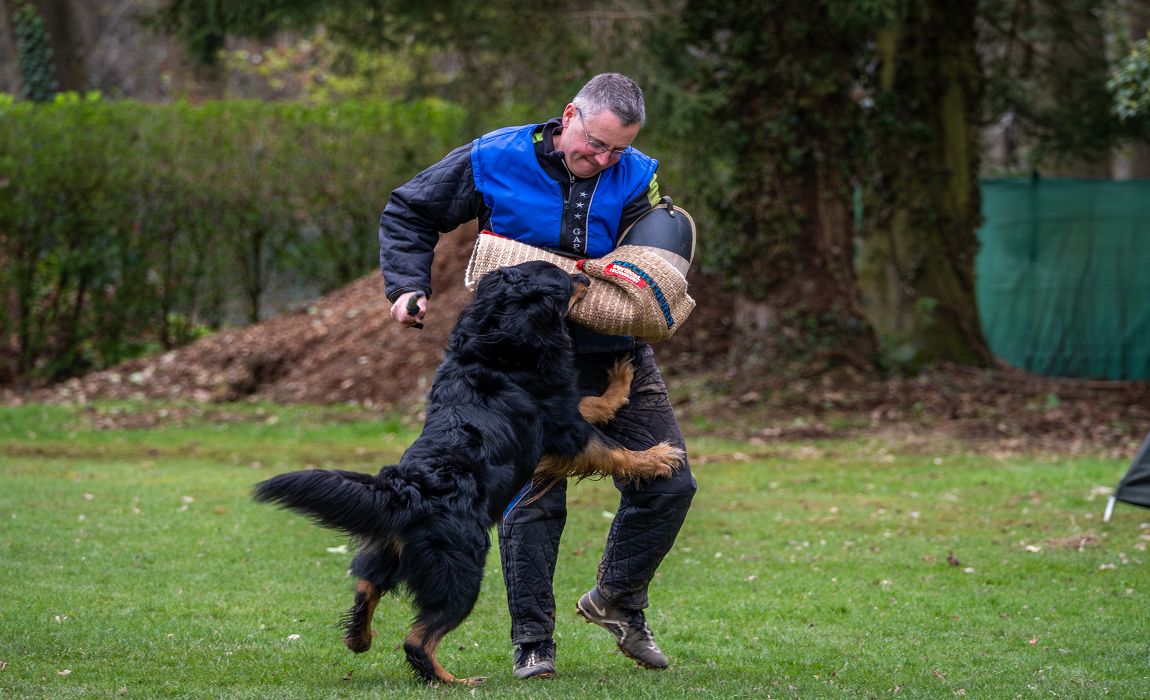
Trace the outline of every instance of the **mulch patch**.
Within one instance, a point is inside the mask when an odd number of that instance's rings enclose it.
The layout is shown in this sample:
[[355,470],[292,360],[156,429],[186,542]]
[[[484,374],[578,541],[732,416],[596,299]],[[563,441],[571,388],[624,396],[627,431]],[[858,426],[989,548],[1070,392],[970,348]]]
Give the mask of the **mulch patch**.
[[[796,377],[783,372],[733,370],[729,349],[732,335],[732,299],[714,279],[692,272],[691,293],[698,303],[689,322],[674,337],[655,348],[681,417],[705,417],[730,436],[760,441],[826,438],[854,433],[885,435],[900,441],[960,442],[963,449],[1044,450],[1065,454],[1094,453],[1119,457],[1131,456],[1150,427],[1150,382],[1106,382],[1039,377],[1011,368],[984,370],[945,365],[918,377],[882,379],[844,367],[812,377]],[[424,330],[412,330],[391,322],[380,275],[366,276],[329,295],[256,325],[222,332],[188,346],[47,387],[21,392],[5,391],[1,398],[8,404],[24,402],[85,403],[91,400],[145,398],[212,407],[248,399],[293,404],[354,404],[370,412],[400,409],[418,412],[453,322],[469,297],[461,282],[476,231],[461,229],[445,236],[437,248],[432,277],[434,290]],[[121,421],[104,412],[99,423],[109,428],[160,424],[189,412],[175,408],[153,415],[125,412]],[[220,410],[210,414],[239,420],[251,413]]]

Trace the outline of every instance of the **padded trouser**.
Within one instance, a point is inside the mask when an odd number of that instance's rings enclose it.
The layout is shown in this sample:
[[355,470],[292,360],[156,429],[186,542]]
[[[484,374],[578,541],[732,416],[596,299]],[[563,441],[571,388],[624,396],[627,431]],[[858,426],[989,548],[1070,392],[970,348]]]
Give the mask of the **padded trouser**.
[[[615,482],[620,494],[620,504],[609,533],[597,577],[598,587],[610,602],[621,608],[642,609],[648,605],[647,588],[662,560],[670,550],[689,509],[697,485],[686,462],[674,475],[637,485]],[[499,525],[500,552],[511,618],[511,639],[514,645],[553,638],[556,608],[552,585],[561,535],[566,519],[566,482],[561,482],[532,503],[515,505]],[[581,395],[599,395],[606,386],[608,369],[621,357],[632,353],[635,371],[628,403],[602,431],[628,449],[643,450],[664,441],[684,449],[685,445],[650,345],[641,345],[629,353],[605,353],[576,356]]]

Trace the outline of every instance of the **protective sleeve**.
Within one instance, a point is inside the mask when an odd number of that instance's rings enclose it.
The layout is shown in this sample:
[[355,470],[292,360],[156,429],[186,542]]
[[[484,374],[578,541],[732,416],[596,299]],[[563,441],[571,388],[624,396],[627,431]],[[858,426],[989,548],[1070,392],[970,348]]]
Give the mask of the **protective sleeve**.
[[453,230],[462,224],[480,216],[485,208],[481,194],[476,190],[472,174],[470,153],[473,146],[469,143],[455,149],[441,160],[392,192],[379,220],[380,266],[384,279],[387,298],[393,302],[403,293],[418,290],[431,297],[431,268],[439,235]]

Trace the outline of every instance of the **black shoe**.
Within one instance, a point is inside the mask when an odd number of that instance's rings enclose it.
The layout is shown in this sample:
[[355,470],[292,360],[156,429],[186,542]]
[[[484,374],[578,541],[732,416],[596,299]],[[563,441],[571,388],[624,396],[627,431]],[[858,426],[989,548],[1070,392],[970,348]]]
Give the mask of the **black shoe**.
[[621,652],[644,668],[661,669],[668,667],[668,660],[655,643],[653,636],[646,624],[643,611],[619,608],[611,604],[596,587],[580,598],[577,604],[577,611],[589,622],[594,623],[608,630],[615,638]]
[[537,678],[542,679],[554,677],[555,672],[556,644],[551,640],[521,644],[517,651],[514,666],[514,675],[521,679]]

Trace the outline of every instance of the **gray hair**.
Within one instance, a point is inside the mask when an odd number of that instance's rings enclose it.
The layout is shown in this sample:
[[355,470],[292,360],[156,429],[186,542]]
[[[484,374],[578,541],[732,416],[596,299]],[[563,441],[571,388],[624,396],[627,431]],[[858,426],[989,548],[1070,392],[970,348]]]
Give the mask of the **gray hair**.
[[591,118],[606,109],[618,118],[622,126],[645,125],[645,104],[642,91],[636,83],[626,76],[616,73],[605,73],[593,76],[579,91],[571,102],[582,112],[584,118]]

